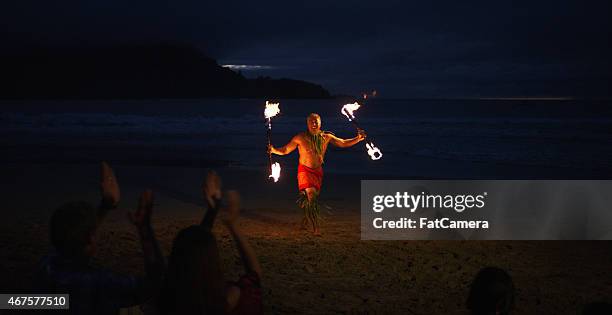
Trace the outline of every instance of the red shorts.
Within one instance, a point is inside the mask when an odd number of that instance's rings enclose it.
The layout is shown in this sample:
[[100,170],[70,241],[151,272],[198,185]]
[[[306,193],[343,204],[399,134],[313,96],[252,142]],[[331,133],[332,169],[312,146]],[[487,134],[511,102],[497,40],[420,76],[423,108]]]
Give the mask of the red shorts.
[[322,183],[323,171],[322,167],[316,168],[317,169],[310,168],[301,164],[299,164],[297,173],[298,185],[300,191],[304,190],[304,189],[313,187],[318,191],[320,191]]

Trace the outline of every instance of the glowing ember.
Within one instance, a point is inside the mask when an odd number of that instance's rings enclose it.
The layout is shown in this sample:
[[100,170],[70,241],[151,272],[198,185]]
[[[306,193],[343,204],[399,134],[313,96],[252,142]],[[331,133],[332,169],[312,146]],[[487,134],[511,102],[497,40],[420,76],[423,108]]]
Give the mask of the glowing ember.
[[279,107],[280,103],[271,103],[268,101],[266,101],[266,106],[264,111],[264,115],[266,119],[269,119],[275,116],[280,113],[280,111]]
[[341,110],[342,114],[346,116],[349,120],[350,121],[352,121],[355,117],[353,114],[354,111],[358,109],[361,105],[356,102],[355,103],[349,104],[344,105]]
[[376,147],[374,145],[371,141],[370,143],[366,143],[367,152],[370,156],[372,160],[377,160],[381,158],[382,156],[382,152]]
[[269,178],[273,178],[274,182],[277,182],[280,176],[281,167],[279,163],[277,162],[275,162],[275,163],[271,165],[271,175],[269,175]]

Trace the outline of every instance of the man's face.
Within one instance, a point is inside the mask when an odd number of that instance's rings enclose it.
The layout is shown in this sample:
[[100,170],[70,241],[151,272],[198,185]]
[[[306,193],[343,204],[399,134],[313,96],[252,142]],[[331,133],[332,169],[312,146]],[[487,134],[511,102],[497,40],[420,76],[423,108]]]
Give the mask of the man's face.
[[309,132],[314,134],[319,132],[321,127],[321,121],[319,117],[314,116],[310,116],[307,121],[307,125]]

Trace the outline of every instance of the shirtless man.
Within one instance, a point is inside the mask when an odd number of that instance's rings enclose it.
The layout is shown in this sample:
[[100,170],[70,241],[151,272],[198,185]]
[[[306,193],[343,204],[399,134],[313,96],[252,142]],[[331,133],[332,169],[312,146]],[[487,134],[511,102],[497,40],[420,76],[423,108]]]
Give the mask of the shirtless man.
[[297,148],[299,153],[298,180],[299,191],[302,197],[302,201],[300,205],[304,210],[304,218],[302,222],[303,228],[308,221],[311,224],[315,235],[320,235],[319,224],[320,215],[318,205],[318,196],[321,188],[323,173],[322,166],[327,148],[330,143],[341,148],[345,148],[353,146],[366,138],[366,134],[363,130],[359,130],[356,137],[349,139],[342,139],[337,137],[331,133],[321,130],[321,119],[319,115],[315,113],[311,113],[307,118],[307,131],[299,133],[294,136],[288,144],[280,148],[276,148],[269,144],[268,152],[279,155],[286,155],[292,152]]

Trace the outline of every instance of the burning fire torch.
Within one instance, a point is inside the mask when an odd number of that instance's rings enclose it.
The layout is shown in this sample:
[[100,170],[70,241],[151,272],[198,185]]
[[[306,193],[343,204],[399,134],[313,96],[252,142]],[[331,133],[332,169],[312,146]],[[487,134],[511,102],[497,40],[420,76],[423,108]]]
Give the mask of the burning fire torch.
[[[342,114],[348,118],[348,119],[353,125],[357,130],[363,130],[358,124],[353,113],[362,106],[356,102],[355,103],[349,104],[344,105],[341,110]],[[378,160],[382,157],[382,153],[379,148],[376,147],[372,141],[368,141],[365,143],[368,155],[370,156],[372,160]]]
[[[271,103],[267,100],[266,102],[264,113],[265,118],[267,122],[267,137],[268,145],[272,144],[271,143],[271,118],[275,116],[280,113],[279,107],[280,103]],[[268,178],[272,178],[276,183],[280,176],[281,168],[279,162],[272,163],[271,153],[272,152],[268,153],[269,157],[269,162],[271,173]]]

